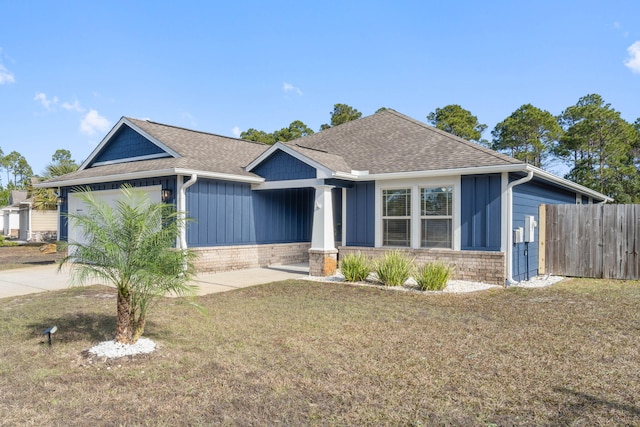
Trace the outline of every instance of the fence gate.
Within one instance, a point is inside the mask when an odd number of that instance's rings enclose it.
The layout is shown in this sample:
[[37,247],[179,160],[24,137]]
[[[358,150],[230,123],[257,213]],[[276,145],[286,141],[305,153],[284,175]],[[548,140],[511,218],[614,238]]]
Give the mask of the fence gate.
[[640,205],[617,205],[592,204],[588,205],[540,205],[540,266],[545,266],[543,273],[579,277],[622,279],[640,279]]

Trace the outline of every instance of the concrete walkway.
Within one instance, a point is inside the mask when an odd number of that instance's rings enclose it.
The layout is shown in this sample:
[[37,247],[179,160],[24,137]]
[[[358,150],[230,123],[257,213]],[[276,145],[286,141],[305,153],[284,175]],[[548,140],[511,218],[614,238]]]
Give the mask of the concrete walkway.
[[[217,273],[205,273],[197,275],[193,282],[200,287],[199,295],[203,295],[237,289],[249,286],[291,279],[299,279],[308,276],[308,264],[285,265]],[[0,298],[30,294],[68,288],[71,284],[68,267],[64,267],[59,273],[57,265],[46,265],[18,269],[0,270]]]

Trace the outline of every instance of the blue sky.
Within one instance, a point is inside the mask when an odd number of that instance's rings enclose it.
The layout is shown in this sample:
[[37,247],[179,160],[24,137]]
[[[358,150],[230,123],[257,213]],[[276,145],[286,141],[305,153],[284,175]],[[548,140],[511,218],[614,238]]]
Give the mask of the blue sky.
[[299,119],[315,130],[329,121],[334,103],[347,103],[368,116],[384,105],[424,122],[428,113],[449,104],[460,104],[489,126],[483,137],[490,139],[493,127],[525,102],[557,114],[588,93],[598,93],[631,123],[640,116],[640,1],[468,1],[446,2],[412,1],[237,1],[233,2],[27,1],[0,0],[0,147],[6,154],[14,150],[24,155],[36,173],[41,173],[57,148],[69,149],[76,160],[84,160],[121,116],[141,118],[231,136],[251,127],[271,132]]

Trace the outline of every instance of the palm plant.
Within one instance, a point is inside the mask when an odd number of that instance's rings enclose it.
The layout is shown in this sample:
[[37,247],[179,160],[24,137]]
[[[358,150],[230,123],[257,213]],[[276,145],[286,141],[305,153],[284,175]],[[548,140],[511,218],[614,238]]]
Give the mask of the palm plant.
[[60,268],[68,262],[71,266],[71,275],[74,282],[85,284],[96,278],[117,288],[117,321],[115,342],[133,345],[143,333],[148,312],[155,302],[169,293],[181,296],[193,296],[198,287],[189,283],[194,274],[193,262],[195,255],[192,251],[175,249],[174,245],[181,229],[184,225],[184,217],[176,212],[172,205],[151,202],[147,194],[128,186],[121,187],[123,196],[114,207],[96,200],[90,189],[78,189],[78,195],[87,207],[83,212],[67,214],[72,224],[82,230],[82,239],[87,243],[69,242],[69,254],[61,261]]
[[[38,210],[56,209],[57,196],[53,188],[32,188],[30,189],[33,197],[33,207]],[[74,161],[68,161],[48,164],[43,174],[42,179],[44,181],[59,176],[74,172],[78,169],[78,165]]]

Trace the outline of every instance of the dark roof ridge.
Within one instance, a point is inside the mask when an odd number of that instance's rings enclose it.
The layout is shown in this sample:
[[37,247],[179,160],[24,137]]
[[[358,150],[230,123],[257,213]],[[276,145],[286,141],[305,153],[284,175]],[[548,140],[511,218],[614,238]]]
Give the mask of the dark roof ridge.
[[196,130],[179,126],[162,123],[157,122],[150,120],[138,119],[130,117],[125,117],[125,119],[133,121],[134,123],[137,121],[144,122],[160,126],[177,129],[179,130],[196,133],[206,135],[229,139],[236,141],[246,142],[258,145],[265,146],[269,145],[264,143],[254,141],[246,140],[241,138],[237,138],[218,134],[210,132]]
[[[294,143],[296,144],[288,144],[291,145],[296,146],[301,148],[310,150],[324,153],[329,154],[333,154],[328,152],[330,151],[319,149],[314,147],[310,147],[298,144],[299,143]],[[336,155],[335,153],[334,155]]]
[[482,146],[476,143],[469,141],[450,133],[429,125],[398,112],[394,110],[386,110],[373,114],[388,113],[393,114],[400,118],[428,129],[447,137],[454,139],[458,142],[460,142],[474,149],[479,150],[487,154],[489,154],[501,160],[507,160],[515,164],[525,163],[514,158],[491,149]]

